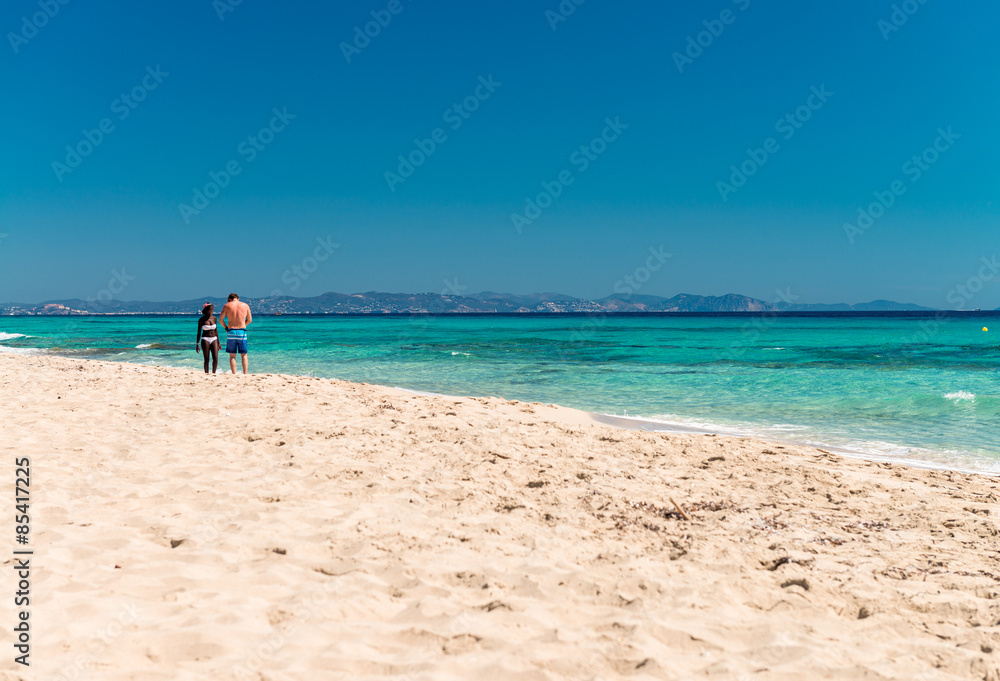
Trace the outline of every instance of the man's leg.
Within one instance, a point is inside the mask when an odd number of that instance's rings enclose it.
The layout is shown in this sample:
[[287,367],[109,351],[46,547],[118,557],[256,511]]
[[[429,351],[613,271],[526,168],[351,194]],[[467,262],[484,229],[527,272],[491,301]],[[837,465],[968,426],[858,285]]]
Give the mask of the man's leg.
[[242,366],[243,372],[244,374],[248,374],[248,354],[244,354],[240,357],[242,357]]
[[229,353],[231,373],[236,374],[236,353]]

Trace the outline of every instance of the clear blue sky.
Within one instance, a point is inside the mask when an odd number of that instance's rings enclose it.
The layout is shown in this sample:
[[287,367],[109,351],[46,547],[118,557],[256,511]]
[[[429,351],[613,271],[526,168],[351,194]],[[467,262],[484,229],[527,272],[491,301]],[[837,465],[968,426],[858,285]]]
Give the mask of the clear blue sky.
[[[940,307],[971,279],[975,293],[959,294],[963,307],[1000,307],[1000,274],[982,263],[1000,253],[997,199],[1000,104],[995,32],[1000,10],[995,1],[909,3],[894,25],[892,0],[819,3],[714,0],[682,3],[585,1],[558,22],[559,1],[462,2],[443,0],[290,1],[179,0],[175,2],[8,0],[0,11],[3,154],[0,184],[0,301],[25,302],[94,295],[124,270],[120,299],[170,300],[238,292],[242,294],[447,290],[554,291],[599,298],[646,263],[651,246],[673,255],[638,291],[653,295],[742,293],[774,301],[776,289],[788,289],[803,302],[857,302],[882,297]],[[572,181],[532,223],[517,228],[512,216],[561,176]],[[761,149],[773,138],[765,163],[737,189],[729,166],[751,162],[746,151]],[[232,161],[239,171],[206,207],[193,196]],[[437,129],[440,144],[407,178],[397,166]],[[902,191],[877,219],[859,224],[859,211],[894,184]],[[374,13],[389,23],[359,49],[343,50]],[[114,127],[86,157],[75,158],[65,147],[78,148],[104,121]],[[319,238],[339,244],[325,261],[314,261]],[[278,110],[295,116],[261,135]],[[775,125],[797,109],[804,121]],[[468,97],[471,111],[450,109]],[[628,128],[605,129],[616,118]]]

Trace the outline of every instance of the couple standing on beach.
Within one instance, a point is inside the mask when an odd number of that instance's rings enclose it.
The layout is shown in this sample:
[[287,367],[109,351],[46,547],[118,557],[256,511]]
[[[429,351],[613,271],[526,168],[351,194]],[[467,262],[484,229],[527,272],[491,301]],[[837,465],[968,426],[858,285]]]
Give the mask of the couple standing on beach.
[[216,325],[221,322],[227,333],[227,351],[230,357],[231,373],[236,374],[236,354],[241,354],[243,374],[248,374],[247,339],[246,327],[253,321],[249,305],[240,301],[237,294],[231,293],[217,320],[214,314],[214,306],[208,302],[203,306],[201,319],[199,319],[196,340],[196,352],[201,352],[204,348],[204,372],[209,374],[209,360],[212,360],[212,373],[216,373],[218,362],[218,355],[221,348]]

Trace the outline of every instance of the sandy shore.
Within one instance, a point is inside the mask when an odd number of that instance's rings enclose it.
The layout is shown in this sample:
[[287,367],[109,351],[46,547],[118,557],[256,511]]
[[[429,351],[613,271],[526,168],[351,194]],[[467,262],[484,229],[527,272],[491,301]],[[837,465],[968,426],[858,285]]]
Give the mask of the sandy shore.
[[[287,376],[209,377],[191,371],[43,357],[0,355],[0,443],[7,473],[9,514],[13,517],[15,456],[32,457],[32,667],[20,668],[9,645],[0,666],[0,678],[134,680],[517,679],[1000,679],[1000,576],[996,479],[848,459],[825,451],[740,438],[634,432],[598,425],[576,410],[494,399],[428,397],[369,385]],[[15,626],[14,518],[8,517],[3,577],[4,630]]]

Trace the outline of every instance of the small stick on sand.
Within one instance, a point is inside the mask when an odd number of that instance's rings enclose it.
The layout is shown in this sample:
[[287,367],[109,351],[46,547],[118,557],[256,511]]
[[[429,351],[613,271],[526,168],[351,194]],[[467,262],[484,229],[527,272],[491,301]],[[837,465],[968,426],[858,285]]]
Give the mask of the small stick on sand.
[[685,520],[690,521],[691,519],[685,511],[681,507],[677,502],[673,500],[673,498],[668,497],[669,501],[673,504],[676,509]]

